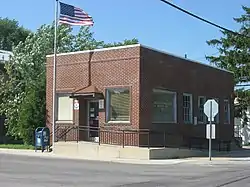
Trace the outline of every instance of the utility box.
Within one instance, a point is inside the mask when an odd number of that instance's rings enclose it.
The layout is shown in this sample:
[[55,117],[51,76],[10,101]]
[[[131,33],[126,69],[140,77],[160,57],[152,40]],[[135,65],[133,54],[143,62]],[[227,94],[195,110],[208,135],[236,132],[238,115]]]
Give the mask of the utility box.
[[37,151],[37,148],[41,148],[41,149],[43,153],[45,149],[49,150],[50,142],[50,133],[49,128],[45,127],[38,127],[35,131],[35,151]]

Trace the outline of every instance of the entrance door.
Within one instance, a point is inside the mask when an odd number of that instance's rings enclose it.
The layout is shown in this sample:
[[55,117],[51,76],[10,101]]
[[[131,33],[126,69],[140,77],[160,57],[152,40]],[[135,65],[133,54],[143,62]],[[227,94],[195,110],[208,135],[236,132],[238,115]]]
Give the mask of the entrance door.
[[88,116],[89,132],[89,139],[93,141],[99,141],[99,134],[98,130],[99,126],[99,105],[98,101],[89,101],[88,104]]

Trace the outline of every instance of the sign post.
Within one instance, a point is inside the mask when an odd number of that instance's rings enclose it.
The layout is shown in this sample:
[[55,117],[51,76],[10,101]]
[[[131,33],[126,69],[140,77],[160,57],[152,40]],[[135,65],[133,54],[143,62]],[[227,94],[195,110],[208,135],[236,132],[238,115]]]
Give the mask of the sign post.
[[214,121],[214,117],[217,115],[218,111],[218,103],[213,99],[209,99],[204,105],[204,112],[207,117],[208,117],[209,121],[209,127],[208,129],[208,125],[206,130],[207,135],[207,139],[209,139],[209,159],[211,162],[211,151],[212,143],[212,139],[215,139],[215,125],[212,125],[212,121]]
[[211,154],[212,140],[212,110],[213,112],[212,105],[212,101],[210,101],[210,114],[209,118],[210,120],[209,121],[210,125],[209,132],[210,130],[209,144],[209,159],[211,162]]

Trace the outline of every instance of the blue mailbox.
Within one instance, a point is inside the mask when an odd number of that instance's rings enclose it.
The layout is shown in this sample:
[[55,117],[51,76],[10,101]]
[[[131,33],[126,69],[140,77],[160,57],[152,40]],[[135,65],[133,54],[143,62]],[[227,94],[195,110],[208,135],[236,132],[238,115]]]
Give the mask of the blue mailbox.
[[50,133],[49,128],[45,127],[38,127],[35,131],[35,151],[37,151],[37,148],[41,148],[41,149],[43,153],[46,147],[47,151],[49,150],[50,142]]

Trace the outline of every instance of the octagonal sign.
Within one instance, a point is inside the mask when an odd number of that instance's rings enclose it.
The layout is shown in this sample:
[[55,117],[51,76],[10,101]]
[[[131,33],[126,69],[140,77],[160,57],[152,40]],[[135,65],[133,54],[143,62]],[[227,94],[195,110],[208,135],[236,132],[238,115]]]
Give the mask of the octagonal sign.
[[[214,121],[214,117],[217,115],[218,111],[218,103],[213,99],[209,99],[209,101],[208,99],[204,105],[204,112],[207,117],[208,117],[209,121]],[[209,118],[211,117],[212,119]]]

